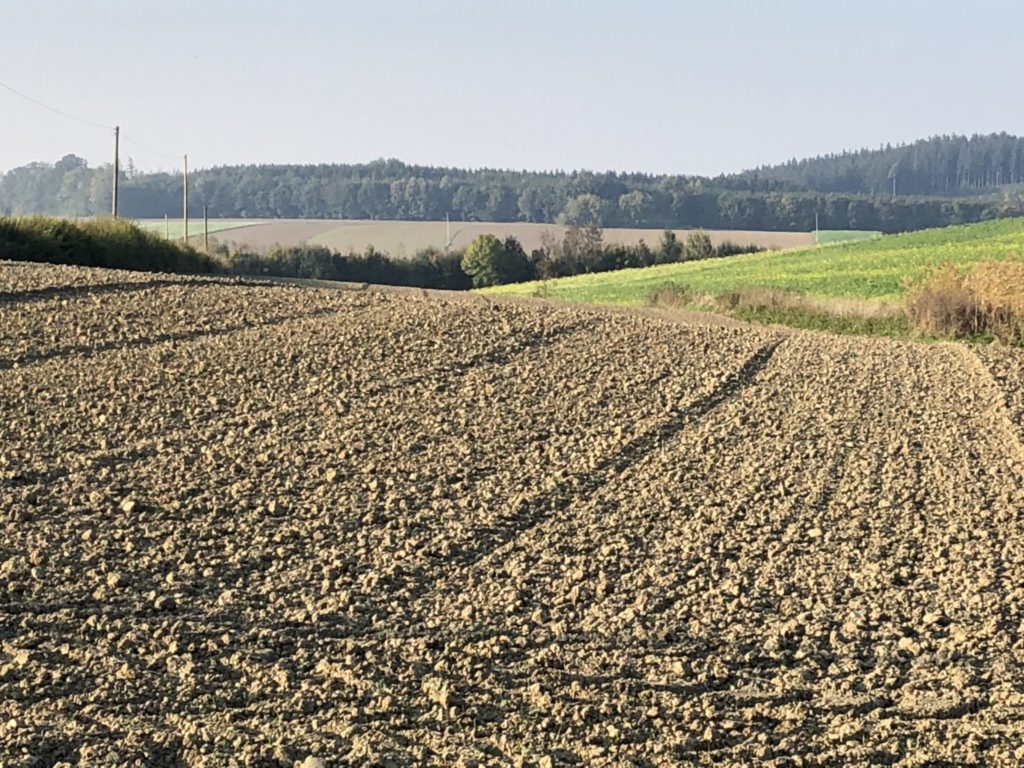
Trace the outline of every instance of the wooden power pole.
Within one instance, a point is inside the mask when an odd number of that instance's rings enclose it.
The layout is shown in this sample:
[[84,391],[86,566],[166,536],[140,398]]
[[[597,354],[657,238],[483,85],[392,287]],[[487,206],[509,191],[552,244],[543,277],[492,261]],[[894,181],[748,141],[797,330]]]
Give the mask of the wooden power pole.
[[183,197],[183,243],[188,244],[188,163],[187,154],[184,156]]
[[112,192],[112,214],[113,218],[118,218],[118,198],[119,192],[118,188],[119,174],[119,126],[115,126],[114,131],[114,158],[113,169]]
[[209,239],[208,216],[208,205],[204,205],[204,252],[209,254]]

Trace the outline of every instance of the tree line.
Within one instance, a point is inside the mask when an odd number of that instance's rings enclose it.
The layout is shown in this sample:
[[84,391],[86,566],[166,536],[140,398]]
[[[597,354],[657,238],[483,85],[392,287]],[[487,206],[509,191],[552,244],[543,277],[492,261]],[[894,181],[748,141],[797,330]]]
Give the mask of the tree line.
[[886,145],[876,150],[860,150],[791,161],[777,166],[769,166],[721,179],[735,188],[771,190],[797,190],[845,194],[943,196],[968,196],[990,193],[999,188],[1024,184],[1024,138],[1001,133],[968,137],[955,135],[937,136],[901,145]]
[[291,277],[455,290],[593,272],[725,256],[761,249],[726,242],[715,247],[707,233],[697,231],[681,242],[673,231],[666,231],[652,248],[642,241],[634,245],[604,242],[601,229],[568,227],[562,239],[547,234],[539,247],[528,254],[514,236],[502,241],[490,234],[478,236],[464,251],[427,248],[408,258],[395,258],[369,245],[363,253],[342,254],[323,246],[276,247],[265,253],[219,247],[208,255],[178,241],[168,241],[123,219],[93,219],[81,221],[46,216],[0,217],[0,260],[26,261],[147,271]]
[[700,231],[690,233],[684,242],[668,229],[653,247],[641,241],[634,245],[604,242],[602,229],[569,227],[561,240],[547,232],[540,247],[528,253],[514,235],[502,240],[491,234],[479,235],[462,251],[445,251],[435,248],[426,248],[407,258],[394,258],[370,245],[363,253],[343,254],[323,246],[309,245],[273,248],[266,254],[224,248],[216,253],[228,273],[239,275],[265,275],[456,290],[655,265],[720,257],[763,250],[757,246],[724,242],[715,247],[707,234]]
[[[1017,188],[992,186],[1022,181],[1022,140],[1007,136],[987,137],[942,137],[913,145],[801,161],[748,173],[715,178],[619,173],[470,170],[409,165],[393,159],[354,165],[255,165],[211,168],[190,174],[190,216],[200,216],[205,205],[216,218],[300,218],[430,220],[556,223],[585,227],[695,228],[810,231],[817,225],[824,229],[866,229],[894,232],[972,222],[1024,214],[1024,196]],[[34,163],[0,175],[0,214],[42,213],[65,216],[100,216],[110,211],[110,166],[91,167],[82,159],[69,154],[54,164]],[[182,183],[181,174],[139,172],[128,162],[120,180],[120,212],[130,218],[180,216]]]

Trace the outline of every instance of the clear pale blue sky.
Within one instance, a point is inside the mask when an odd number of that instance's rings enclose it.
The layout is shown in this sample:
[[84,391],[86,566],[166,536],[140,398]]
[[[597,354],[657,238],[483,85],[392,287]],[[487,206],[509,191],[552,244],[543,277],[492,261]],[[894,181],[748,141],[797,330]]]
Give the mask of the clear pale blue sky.
[[[422,164],[550,169],[581,168],[712,174],[831,151],[914,139],[940,133],[1024,132],[1024,67],[1019,36],[1024,29],[1024,4],[1018,0],[618,0],[375,0],[371,2],[312,0],[227,2],[223,0],[0,0],[0,81],[62,109],[102,124],[120,124],[126,138],[175,157],[187,151],[193,166],[262,162],[359,162],[387,156]],[[109,160],[111,141],[105,131],[57,117],[0,89],[0,170],[76,152],[94,164]],[[141,168],[175,167],[179,164],[127,143],[122,148]]]

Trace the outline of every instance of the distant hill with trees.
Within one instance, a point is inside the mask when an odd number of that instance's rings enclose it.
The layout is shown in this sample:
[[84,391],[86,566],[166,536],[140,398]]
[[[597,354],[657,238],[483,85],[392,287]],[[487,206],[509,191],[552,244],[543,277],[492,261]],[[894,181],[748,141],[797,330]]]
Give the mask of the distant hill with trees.
[[846,194],[891,195],[894,189],[897,195],[944,196],[966,196],[990,194],[999,188],[1024,184],[1024,138],[1002,133],[976,136],[938,136],[898,146],[889,145],[875,150],[849,151],[800,160],[794,159],[781,165],[769,166],[719,179],[724,185],[747,190],[794,190]]
[[[207,168],[190,174],[190,215],[199,216],[205,204],[216,218],[298,218],[430,220],[560,223],[580,226],[810,231],[817,221],[821,229],[862,229],[894,232],[972,222],[1024,214],[1024,139],[1001,134],[970,137],[938,137],[908,145],[824,156],[717,178],[589,171],[545,172],[417,166],[390,159],[351,165],[255,165]],[[110,166],[92,168],[82,159],[70,154],[56,163],[33,163],[0,175],[0,214],[40,213],[68,216],[104,215],[110,208]],[[136,219],[181,215],[181,174],[140,173],[128,162],[120,180],[122,214]]]

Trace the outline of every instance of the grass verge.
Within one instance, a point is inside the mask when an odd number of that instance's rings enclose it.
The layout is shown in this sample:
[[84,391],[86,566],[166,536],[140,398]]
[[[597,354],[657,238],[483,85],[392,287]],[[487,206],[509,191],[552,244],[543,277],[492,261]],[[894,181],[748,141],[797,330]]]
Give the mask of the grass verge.
[[785,325],[798,328],[846,334],[886,336],[898,338],[911,335],[907,316],[899,302],[815,297],[792,291],[777,289],[748,289],[729,291],[717,295],[703,294],[675,285],[667,285],[652,292],[648,300],[651,306],[674,307],[715,312],[750,322]]

